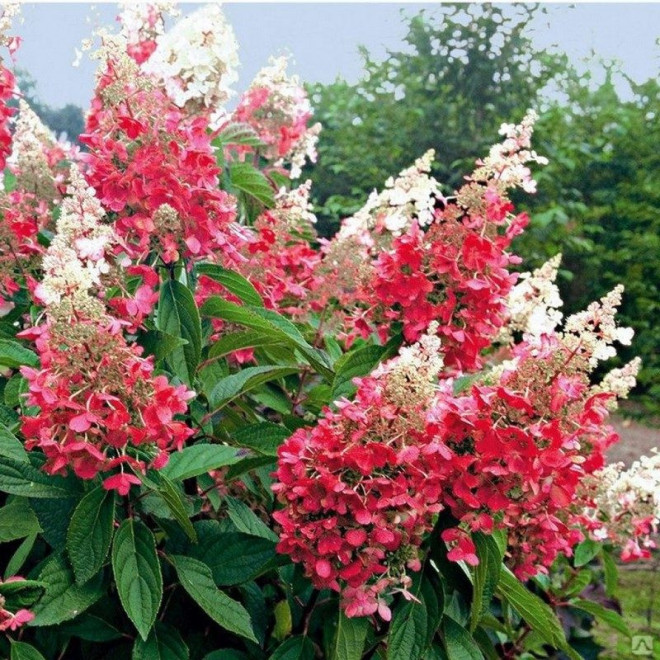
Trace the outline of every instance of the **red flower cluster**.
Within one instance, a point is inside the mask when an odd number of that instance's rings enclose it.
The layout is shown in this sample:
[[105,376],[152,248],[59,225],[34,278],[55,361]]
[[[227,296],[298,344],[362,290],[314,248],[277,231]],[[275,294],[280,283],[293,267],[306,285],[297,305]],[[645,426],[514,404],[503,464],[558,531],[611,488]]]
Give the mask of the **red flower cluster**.
[[9,106],[7,102],[13,97],[16,82],[13,73],[0,62],[0,170],[4,170],[8,156],[11,152],[11,146],[12,138],[10,128],[10,119],[14,113],[14,109]]
[[171,386],[165,376],[153,376],[153,361],[140,357],[141,348],[126,343],[119,324],[76,318],[74,322],[57,321],[23,332],[22,337],[34,338],[42,368],[22,367],[21,372],[29,384],[28,405],[39,406],[37,415],[22,417],[22,429],[28,450],[39,447],[48,458],[43,468],[50,473],[63,473],[70,466],[79,478],[92,479],[100,473],[105,476],[104,487],[125,495],[133,484],[141,483],[136,475],[124,470],[143,471],[148,466],[158,469],[167,463],[169,451],[180,449],[193,430],[174,417],[186,412],[188,400],[195,395],[183,386]]

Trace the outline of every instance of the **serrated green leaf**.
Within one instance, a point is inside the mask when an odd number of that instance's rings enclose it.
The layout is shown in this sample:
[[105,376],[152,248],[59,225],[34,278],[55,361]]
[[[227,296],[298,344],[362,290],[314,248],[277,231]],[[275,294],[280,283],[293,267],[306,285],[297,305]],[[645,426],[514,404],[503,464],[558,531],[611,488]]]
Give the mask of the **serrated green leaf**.
[[443,637],[448,660],[483,660],[483,655],[479,647],[469,632],[459,624],[451,618],[446,616],[443,621]]
[[35,533],[25,538],[14,553],[7,564],[4,574],[4,580],[21,573],[21,569],[29,556],[39,535]]
[[308,638],[303,636],[296,636],[288,639],[276,649],[268,660],[313,660],[315,656],[314,646]]
[[595,602],[583,599],[574,599],[570,601],[571,607],[578,608],[591,614],[599,620],[626,636],[631,637],[631,631],[623,618],[615,611],[607,608],[600,604]]
[[112,550],[112,566],[118,593],[123,609],[135,626],[143,640],[146,640],[155,621],[162,598],[163,582],[160,565],[156,551],[156,543],[153,534],[142,522],[127,518],[120,526],[115,535]]
[[338,617],[337,628],[332,651],[332,660],[361,660],[365,646],[367,633],[370,625],[369,621],[366,617],[352,618],[348,618],[340,608]]
[[101,568],[107,556],[112,539],[115,503],[114,494],[99,486],[87,494],[80,502],[74,511],[68,528],[66,546],[73,569],[76,582],[81,584],[93,577]]
[[497,543],[493,538],[482,533],[474,533],[473,538],[477,551],[479,563],[473,570],[473,599],[471,604],[470,633],[475,630],[483,614],[487,612],[499,580],[503,558]]
[[199,560],[189,557],[176,555],[170,557],[174,565],[181,584],[194,601],[217,623],[223,628],[256,643],[258,641],[255,636],[247,610],[239,602],[232,599],[216,587],[212,575],[211,568]]
[[0,509],[0,543],[4,543],[29,536],[38,533],[41,529],[37,518],[29,505],[28,501],[22,498],[15,498],[11,502]]
[[10,651],[10,660],[45,660],[43,655],[33,646],[24,642],[18,642],[10,639],[11,646]]
[[229,165],[229,174],[231,185],[234,189],[238,190],[267,208],[271,208],[275,205],[274,194],[274,190],[262,172],[248,163],[236,162]]
[[178,481],[194,477],[236,462],[242,458],[236,448],[217,444],[197,444],[186,447],[182,450],[171,454],[167,465],[160,471],[161,475],[172,481]]
[[275,339],[268,334],[256,331],[245,331],[247,332],[234,333],[223,335],[218,341],[213,344],[209,350],[209,358],[214,359],[222,357],[243,349],[281,345],[281,340]]
[[256,131],[250,124],[239,122],[233,122],[224,127],[215,138],[213,142],[214,146],[219,147],[234,145],[239,146],[261,147],[265,146]]
[[131,656],[132,660],[187,660],[189,657],[189,651],[187,646],[176,629],[159,622],[157,622],[151,631],[147,640],[136,639],[133,647]]
[[256,536],[278,542],[279,538],[252,510],[248,505],[238,499],[230,497],[225,497],[225,501],[227,505],[228,514],[238,531],[249,535]]
[[192,385],[201,354],[201,325],[199,313],[192,293],[186,286],[175,280],[168,280],[161,285],[160,298],[157,313],[157,323],[158,329],[172,336],[183,338],[188,343],[172,350],[167,359],[175,374],[188,385]]
[[502,567],[497,590],[498,595],[507,601],[530,626],[534,630],[549,644],[555,648],[563,649],[567,644],[563,629],[553,610],[537,596],[528,590],[511,572],[508,568]]
[[76,584],[72,571],[61,555],[54,555],[46,563],[39,575],[39,580],[45,584],[45,593],[33,609],[35,617],[28,625],[33,626],[45,626],[54,625],[74,618],[92,605],[103,596],[103,575],[99,573],[85,584]]
[[0,491],[11,494],[34,498],[70,498],[80,494],[80,486],[74,479],[61,477],[47,474],[34,465],[30,463],[3,456],[0,460]]
[[264,303],[261,296],[253,285],[245,278],[237,272],[224,268],[216,264],[206,263],[201,263],[196,265],[196,273],[206,276],[221,284],[229,291],[236,296],[246,304],[263,307]]
[[23,446],[23,445],[14,434],[9,431],[10,430],[0,423],[0,456],[12,459],[19,462],[28,463],[28,455]]
[[387,640],[387,660],[419,660],[425,650],[428,624],[428,618],[425,604],[422,597],[418,602],[412,601],[402,601],[396,609],[393,615]]
[[291,431],[282,426],[277,425],[269,422],[263,422],[253,425],[243,427],[234,432],[231,436],[232,441],[236,444],[243,447],[247,447],[263,455],[277,457],[277,450],[284,440],[291,435]]
[[345,354],[334,363],[335,377],[332,384],[332,398],[336,399],[342,396],[347,396],[356,388],[351,381],[355,378],[369,374],[380,361],[385,351],[385,347],[381,346],[366,346]]
[[165,360],[174,350],[182,347],[188,343],[187,340],[179,336],[175,336],[160,330],[153,329],[140,334],[138,338],[138,342],[144,349],[144,355],[154,355],[157,361]]
[[34,367],[38,366],[39,360],[38,355],[21,344],[15,341],[6,339],[0,339],[0,366],[12,368],[17,368],[24,365]]
[[610,553],[604,550],[601,556],[603,563],[606,596],[613,597],[616,592],[618,580],[618,570],[615,562]]
[[569,583],[563,591],[563,596],[566,597],[576,595],[582,592],[592,580],[593,574],[589,569],[583,569],[570,579]]
[[226,405],[239,396],[269,381],[278,379],[298,372],[298,368],[273,366],[256,366],[243,369],[218,381],[209,395],[211,407],[216,410]]

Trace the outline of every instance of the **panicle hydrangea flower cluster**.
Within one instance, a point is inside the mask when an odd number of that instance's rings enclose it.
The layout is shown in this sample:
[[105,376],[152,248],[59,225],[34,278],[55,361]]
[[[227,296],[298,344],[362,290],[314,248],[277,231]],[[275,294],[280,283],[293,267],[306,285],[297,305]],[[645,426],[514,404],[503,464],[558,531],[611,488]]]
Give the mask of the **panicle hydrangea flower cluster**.
[[176,10],[174,2],[157,2],[153,3],[131,2],[122,2],[121,7],[121,12],[118,18],[122,27],[122,34],[126,40],[128,54],[139,64],[143,64],[153,53],[157,46],[157,39],[165,33],[164,15],[178,16],[180,12]]
[[286,162],[291,165],[290,175],[293,180],[299,177],[306,160],[316,162],[316,145],[321,128],[321,124],[307,125],[313,114],[307,94],[296,76],[287,77],[286,70],[288,61],[286,57],[270,58],[269,65],[260,70],[248,89],[243,95],[232,117],[234,121],[249,124],[254,128],[262,142],[266,145],[263,154],[268,160],[274,161],[275,166],[283,166]]
[[[8,609],[5,596],[0,593],[0,632],[5,631],[15,631],[22,626],[32,621],[35,617],[34,613],[25,608],[12,609]],[[0,586],[24,581],[24,577],[14,576],[0,582]]]
[[660,455],[655,448],[652,456],[643,456],[628,469],[621,463],[608,465],[593,475],[584,485],[585,495],[588,505],[584,513],[584,523],[591,537],[599,541],[610,542],[622,548],[621,557],[622,561],[630,561],[651,556],[651,549],[657,547],[653,537],[657,535],[660,524]]
[[127,343],[122,331],[122,322],[107,315],[105,306],[99,296],[104,293],[103,278],[109,271],[115,237],[110,227],[102,223],[104,212],[93,191],[74,165],[71,171],[71,183],[57,223],[57,231],[43,259],[43,279],[34,291],[35,299],[45,306],[45,322],[18,335],[34,341],[40,360],[40,368],[24,366],[20,369],[28,384],[27,405],[38,406],[38,414],[22,417],[22,430],[27,450],[39,447],[47,457],[43,469],[52,474],[63,473],[70,468],[82,479],[92,479],[100,473],[104,475],[104,487],[126,495],[132,484],[141,483],[134,471],[143,471],[149,465],[158,469],[167,462],[168,452],[180,448],[193,431],[174,416],[187,412],[187,402],[194,394],[182,386],[169,385],[166,376],[153,376],[153,360],[141,358],[141,348]]
[[[588,350],[576,351],[573,335],[554,333],[527,338],[514,348],[514,360],[482,377],[466,393],[455,395],[452,380],[437,380],[444,369],[437,322],[432,322],[419,344],[402,349],[400,356],[360,381],[353,401],[337,400],[315,428],[297,430],[280,449],[275,491],[284,508],[274,515],[282,530],[278,549],[302,564],[315,585],[340,591],[349,617],[376,613],[388,616],[386,595],[407,585],[406,569],[419,570],[421,538],[431,529],[434,514],[447,508],[459,524],[442,532],[442,538],[450,545],[449,559],[479,563],[470,532],[504,530],[508,537],[507,561],[521,579],[546,571],[559,553],[570,555],[574,546],[583,539],[584,496],[580,484],[605,465],[605,452],[618,438],[605,421],[617,392],[590,386],[591,356]],[[607,341],[612,342],[623,333],[609,333]],[[378,538],[393,539],[389,547]]]
[[[5,65],[0,56],[0,170],[4,170],[7,158],[11,151],[12,138],[10,126],[10,119],[15,111],[8,105],[8,101],[14,96],[16,89],[16,81],[12,72]],[[14,17],[20,13],[20,3],[7,3],[2,6],[0,16],[0,46],[7,47],[12,55],[19,45],[19,39],[9,35]]]
[[143,65],[143,71],[162,82],[169,97],[175,105],[188,113],[220,110],[234,93],[230,87],[238,80],[238,46],[232,27],[227,21],[218,3],[211,3],[178,21],[171,30],[156,37],[157,47]]
[[513,342],[513,333],[516,332],[538,338],[545,334],[551,334],[562,321],[563,314],[559,309],[563,304],[558,287],[555,282],[562,255],[558,254],[533,272],[520,273],[519,280],[507,296],[506,303],[508,315],[507,324],[502,327],[496,341],[500,343],[509,344]]

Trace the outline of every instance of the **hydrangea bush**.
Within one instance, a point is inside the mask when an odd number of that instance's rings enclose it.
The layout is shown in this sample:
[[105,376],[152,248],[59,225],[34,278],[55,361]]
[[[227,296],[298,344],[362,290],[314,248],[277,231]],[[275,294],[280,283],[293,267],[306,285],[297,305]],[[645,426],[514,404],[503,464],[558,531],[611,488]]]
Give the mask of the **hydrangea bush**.
[[[615,551],[625,560],[649,557],[660,516],[658,455],[642,459],[628,471],[606,465],[605,452],[618,438],[606,419],[635,383],[638,359],[595,382],[591,373],[633,335],[615,323],[622,287],[564,320],[555,281],[560,255],[532,273],[521,273],[510,243],[530,221],[510,201],[511,190],[536,191],[529,164],[546,162],[531,149],[535,113],[501,129],[502,139],[451,194],[429,175],[432,151],[383,185],[331,240],[316,239],[309,183],[295,183],[306,160],[313,160],[320,128],[303,89],[282,58],[271,60],[229,110],[238,64],[236,40],[218,5],[207,5],[166,29],[172,3],[129,5],[121,12],[119,30],[96,33],[97,78],[80,149],[57,141],[22,99],[6,61],[0,70],[0,154],[4,171],[0,232],[0,493],[0,536],[5,560],[0,590],[1,653],[15,660],[27,658],[303,659],[545,657],[554,649],[577,659],[565,615],[578,610],[627,632],[618,614],[580,596],[602,563],[611,592]],[[10,34],[14,6],[4,7],[1,42],[12,54],[19,41]]]

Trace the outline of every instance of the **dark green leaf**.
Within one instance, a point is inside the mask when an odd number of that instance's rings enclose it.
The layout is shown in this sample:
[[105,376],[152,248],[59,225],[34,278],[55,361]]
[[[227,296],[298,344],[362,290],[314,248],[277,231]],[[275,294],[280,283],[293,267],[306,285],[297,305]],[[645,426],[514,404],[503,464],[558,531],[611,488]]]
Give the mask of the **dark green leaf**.
[[201,324],[198,310],[191,291],[184,285],[174,280],[168,280],[161,285],[160,299],[158,306],[157,319],[158,329],[170,335],[183,338],[188,343],[172,350],[168,357],[168,363],[172,366],[173,372],[191,387],[201,354]]
[[277,450],[284,440],[292,434],[287,428],[268,422],[263,422],[257,424],[243,427],[234,432],[231,437],[232,441],[236,444],[243,447],[247,447],[264,455],[275,457],[277,456]]
[[370,625],[369,619],[364,617],[354,618],[347,618],[340,607],[335,639],[333,649],[332,660],[360,660],[363,654],[368,630]]
[[219,358],[245,348],[273,346],[280,345],[282,341],[273,337],[267,333],[256,331],[247,331],[243,332],[223,335],[218,341],[213,344],[209,350],[209,359]]
[[32,464],[6,457],[0,457],[0,491],[11,494],[35,498],[70,498],[80,493],[80,487],[75,479],[49,475],[39,469]]
[[12,368],[17,368],[24,365],[35,367],[39,364],[38,356],[32,351],[28,349],[18,342],[6,339],[0,339],[0,366]]
[[156,551],[156,543],[153,534],[143,523],[128,518],[121,525],[115,535],[112,550],[112,566],[119,597],[124,610],[136,627],[142,639],[146,640],[153,625],[162,599],[163,583],[160,565]]
[[483,660],[483,655],[477,644],[468,631],[450,617],[445,617],[443,621],[443,636],[448,660]]
[[164,470],[159,472],[151,471],[148,477],[143,475],[141,477],[142,481],[156,496],[162,500],[173,517],[179,524],[190,540],[196,543],[197,537],[182,497],[182,491],[169,479],[163,474]]
[[337,360],[334,366],[335,376],[332,386],[332,398],[336,399],[340,397],[349,395],[355,388],[351,381],[355,378],[369,374],[380,361],[385,351],[385,347],[379,346],[367,346],[347,353]]
[[223,466],[230,465],[238,461],[241,457],[236,448],[215,444],[196,444],[171,454],[167,465],[160,471],[161,475],[172,481],[179,481],[200,475]]
[[154,355],[158,362],[168,357],[174,350],[182,347],[188,343],[187,340],[179,336],[175,336],[159,330],[150,330],[140,334],[138,341],[145,351],[145,355]]
[[574,565],[577,567],[581,567],[588,563],[599,554],[602,546],[597,542],[590,539],[586,539],[579,544],[575,549],[574,558]]
[[62,634],[75,636],[87,641],[103,643],[121,638],[122,634],[119,630],[109,623],[99,617],[89,613],[85,613],[72,621],[59,626],[59,630]]
[[18,642],[10,639],[11,645],[10,660],[45,660],[43,655],[34,647],[24,642]]
[[35,626],[45,626],[54,625],[74,618],[95,603],[103,594],[102,584],[103,576],[101,572],[85,584],[75,584],[73,573],[62,556],[56,555],[50,558],[39,575],[39,580],[45,584],[45,592],[42,598],[33,608],[35,617],[28,625]]
[[204,275],[223,285],[226,289],[236,296],[246,304],[263,307],[263,300],[261,296],[252,284],[245,278],[234,271],[226,269],[216,264],[206,263],[201,263],[196,266],[196,270],[200,275]]
[[30,499],[30,506],[36,515],[42,530],[42,536],[45,541],[55,549],[59,551],[65,550],[67,532],[73,511],[78,503],[79,499]]
[[249,506],[240,500],[230,497],[225,497],[225,501],[227,505],[228,514],[238,531],[250,535],[268,539],[274,542],[278,542],[279,538],[252,510]]
[[581,599],[575,599],[570,602],[571,606],[580,609],[589,613],[612,628],[629,637],[631,636],[630,630],[624,619],[616,612],[607,608],[600,604],[592,601]]
[[4,580],[21,573],[21,569],[29,556],[39,535],[36,533],[29,536],[21,543],[12,556],[7,564],[4,574]]
[[387,644],[387,660],[418,660],[422,655],[426,646],[428,619],[425,602],[421,598],[419,602],[411,601],[401,601],[394,613],[390,627]]
[[212,408],[216,410],[226,405],[239,396],[269,381],[278,379],[298,372],[298,368],[273,366],[257,366],[255,367],[248,367],[236,373],[219,380],[209,395],[210,404]]
[[267,208],[272,208],[275,202],[273,189],[266,178],[263,173],[248,163],[235,162],[229,166],[229,174],[231,182],[231,186],[235,189],[245,193],[248,197],[252,198]]
[[100,486],[90,492],[83,498],[75,509],[68,529],[66,547],[73,569],[77,583],[84,583],[96,574],[101,568],[107,556],[112,538],[114,518],[114,494]]
[[252,641],[257,642],[251,624],[249,614],[240,603],[232,599],[215,586],[210,568],[202,562],[194,558],[179,555],[170,557],[173,562],[182,586],[196,603],[217,623],[225,629]]
[[189,652],[187,647],[178,631],[173,627],[157,622],[146,640],[138,638],[135,641],[132,652],[132,660],[187,660],[189,657]]
[[4,543],[29,536],[41,531],[38,520],[29,505],[28,501],[22,498],[15,498],[0,510],[0,543]]
[[605,589],[606,593],[609,597],[613,597],[617,588],[618,576],[618,572],[616,564],[610,553],[604,550],[601,556],[603,563],[605,582]]
[[9,458],[19,462],[28,462],[28,455],[23,446],[23,445],[14,434],[9,431],[4,425],[0,424],[0,456]]
[[270,657],[269,660],[313,660],[315,656],[314,650],[314,646],[308,638],[303,636],[296,636],[290,638],[278,647]]
[[496,541],[491,537],[481,533],[477,533],[473,535],[479,563],[473,570],[473,598],[471,606],[470,631],[474,632],[483,614],[487,612],[499,580],[502,563],[502,555]]

